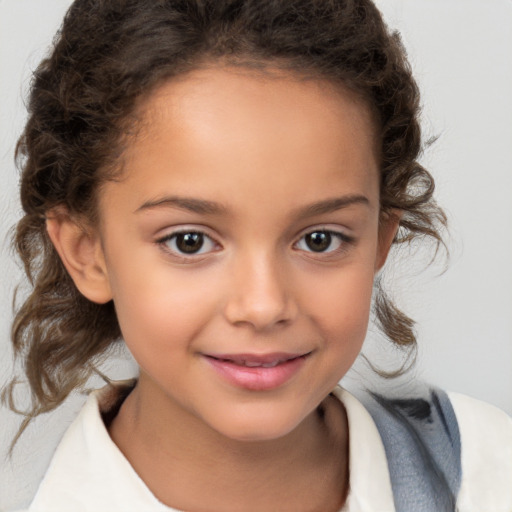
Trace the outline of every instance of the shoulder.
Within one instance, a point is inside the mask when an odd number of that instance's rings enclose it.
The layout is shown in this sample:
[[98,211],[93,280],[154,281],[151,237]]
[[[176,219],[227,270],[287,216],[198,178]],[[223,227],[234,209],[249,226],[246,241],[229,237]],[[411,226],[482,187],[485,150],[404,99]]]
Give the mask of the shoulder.
[[[384,447],[395,504],[397,510],[446,511],[456,509],[460,512],[469,512],[485,510],[496,512],[512,512],[512,420],[506,413],[491,405],[457,393],[448,393],[424,383],[416,382],[389,393],[383,388],[377,393],[368,391],[356,392],[356,396],[367,411],[366,422],[371,421],[376,427]],[[350,425],[350,436],[356,435],[361,425]]]
[[457,503],[461,512],[479,510],[508,511],[512,510],[512,420],[507,414],[496,407],[489,404],[458,393],[448,393],[449,398],[456,416],[460,433],[461,445],[462,482]]
[[512,418],[506,413],[500,409],[490,404],[460,393],[452,392],[447,393],[455,413],[460,426],[462,426],[467,434],[486,431],[489,433],[488,429],[500,435],[503,440],[512,441]]
[[512,446],[512,418],[502,410],[490,404],[459,393],[449,392],[448,395],[458,421],[461,437],[475,442],[476,445],[482,448],[485,446],[490,447],[497,446],[502,443],[505,446]]
[[110,438],[106,425],[132,387],[132,381],[109,386],[91,394],[78,416],[68,429],[57,449],[46,474],[29,508],[29,512],[95,512],[106,510],[170,512],[174,510],[163,505],[150,491],[121,452]]

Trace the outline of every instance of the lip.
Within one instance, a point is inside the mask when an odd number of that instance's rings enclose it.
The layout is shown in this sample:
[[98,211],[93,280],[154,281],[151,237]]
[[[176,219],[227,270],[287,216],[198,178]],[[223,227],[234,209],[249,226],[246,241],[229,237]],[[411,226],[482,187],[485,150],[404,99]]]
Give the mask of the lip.
[[299,372],[310,353],[293,354],[289,353],[276,352],[267,354],[202,354],[209,365],[231,384],[238,387],[254,391],[266,391],[278,388],[283,385]]

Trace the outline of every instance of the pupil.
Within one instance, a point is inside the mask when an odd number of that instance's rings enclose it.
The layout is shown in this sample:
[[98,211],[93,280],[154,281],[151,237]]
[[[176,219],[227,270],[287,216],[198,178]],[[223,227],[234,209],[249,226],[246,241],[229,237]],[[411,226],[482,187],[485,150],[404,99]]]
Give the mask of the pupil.
[[307,235],[306,238],[306,244],[312,251],[319,252],[325,251],[331,244],[331,234],[326,232],[315,232]]
[[189,254],[194,253],[200,250],[203,245],[204,241],[203,235],[199,233],[184,233],[177,235],[176,244],[178,248],[181,252]]

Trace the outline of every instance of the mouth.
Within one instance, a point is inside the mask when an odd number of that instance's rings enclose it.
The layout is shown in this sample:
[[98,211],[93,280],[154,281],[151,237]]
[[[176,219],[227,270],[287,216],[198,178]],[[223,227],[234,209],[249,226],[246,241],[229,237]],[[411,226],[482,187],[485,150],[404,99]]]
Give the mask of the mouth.
[[221,355],[206,354],[206,356],[217,360],[232,363],[240,366],[253,367],[264,367],[266,368],[273,367],[300,357],[306,357],[309,353],[300,354],[280,353],[270,353],[268,354],[219,354]]
[[253,354],[204,354],[204,358],[217,373],[225,380],[232,385],[254,391],[262,391],[275,389],[283,385],[298,373],[312,352],[295,354],[285,353]]

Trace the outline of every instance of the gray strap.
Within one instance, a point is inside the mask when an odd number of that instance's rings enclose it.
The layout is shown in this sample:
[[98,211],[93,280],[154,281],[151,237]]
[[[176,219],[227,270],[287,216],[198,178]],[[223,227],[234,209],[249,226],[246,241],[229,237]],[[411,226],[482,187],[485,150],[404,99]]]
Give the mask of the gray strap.
[[390,399],[374,393],[369,393],[361,398],[376,424],[382,439],[387,456],[396,510],[398,512],[454,512],[456,508],[456,498],[460,487],[461,477],[461,458],[460,436],[456,418],[447,394],[441,390],[428,388],[423,395],[402,399]]

